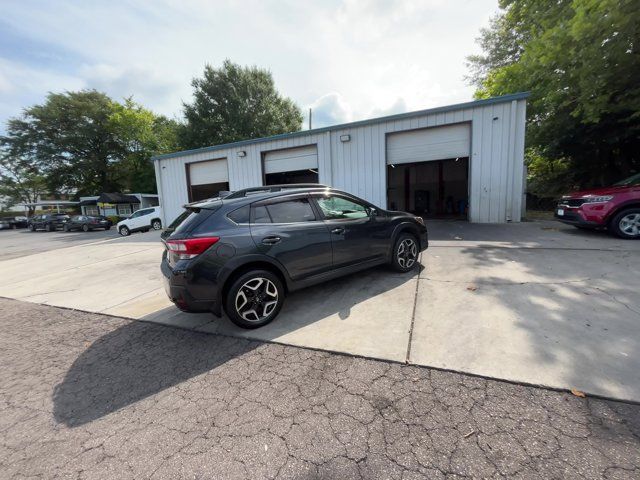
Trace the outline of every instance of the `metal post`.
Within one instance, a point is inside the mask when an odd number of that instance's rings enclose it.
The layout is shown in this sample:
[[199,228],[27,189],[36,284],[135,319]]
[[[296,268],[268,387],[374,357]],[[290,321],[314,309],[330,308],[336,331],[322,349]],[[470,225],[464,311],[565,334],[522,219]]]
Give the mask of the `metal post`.
[[312,128],[312,108],[309,108],[309,130],[313,129]]

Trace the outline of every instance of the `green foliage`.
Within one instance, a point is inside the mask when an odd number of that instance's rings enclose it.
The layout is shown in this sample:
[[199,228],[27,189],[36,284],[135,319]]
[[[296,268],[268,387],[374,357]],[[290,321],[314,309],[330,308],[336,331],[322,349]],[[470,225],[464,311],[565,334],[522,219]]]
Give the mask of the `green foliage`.
[[118,163],[114,166],[115,174],[121,187],[120,191],[156,193],[156,188],[154,167],[151,161],[152,155],[179,150],[177,139],[178,123],[163,116],[157,116],[129,98],[125,100],[124,104],[114,104],[109,126],[123,147],[124,153]]
[[[3,204],[5,208],[12,206],[18,203],[32,203],[37,201],[40,195],[47,191],[47,184],[46,177],[39,173],[37,162],[31,157],[27,156],[19,157],[14,157],[7,153],[0,155],[0,199],[4,198]],[[29,208],[30,212],[33,212],[33,208]]]
[[93,90],[83,91],[48,95],[45,104],[26,108],[21,118],[14,118],[8,121],[7,135],[0,140],[13,158],[28,156],[37,161],[40,173],[45,174],[51,191],[72,191],[77,189],[80,194],[112,190],[117,186],[110,167],[124,152],[121,144],[109,127],[113,106],[111,99],[104,94]]
[[528,108],[527,156],[530,175],[529,190],[537,194],[556,194],[565,189],[609,184],[640,169],[640,58],[638,50],[640,43],[640,3],[636,0],[502,0],[500,5],[503,10],[481,34],[480,42],[484,55],[469,57],[471,73],[470,80],[479,86],[476,96],[480,98],[527,90],[532,92]]
[[194,93],[193,103],[184,105],[184,115],[187,123],[181,130],[180,140],[183,148],[194,148],[296,131],[300,130],[302,123],[302,113],[293,101],[280,95],[276,90],[271,72],[255,67],[242,67],[227,60],[219,70],[207,64],[202,78],[195,78],[192,82]]
[[178,150],[178,122],[154,114],[128,98],[121,105],[100,92],[92,90],[58,94],[49,94],[44,104],[27,108],[21,117],[10,119],[7,125],[7,135],[0,137],[0,149],[2,161],[0,165],[0,195],[6,195],[18,202],[35,201],[38,193],[53,192],[74,192],[80,196],[112,191],[156,193],[154,166],[150,161],[151,155]]

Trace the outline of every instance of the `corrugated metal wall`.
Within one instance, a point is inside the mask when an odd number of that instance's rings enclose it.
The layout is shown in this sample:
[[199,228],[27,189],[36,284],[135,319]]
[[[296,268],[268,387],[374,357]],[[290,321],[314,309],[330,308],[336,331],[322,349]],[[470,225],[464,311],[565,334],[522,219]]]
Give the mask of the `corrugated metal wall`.
[[[525,99],[519,99],[409,117],[380,121],[358,126],[337,127],[330,130],[263,141],[211,151],[195,152],[169,158],[160,158],[155,161],[157,182],[166,223],[180,214],[182,205],[188,202],[185,163],[210,159],[228,158],[230,189],[235,190],[263,184],[262,155],[267,151],[316,144],[318,149],[319,182],[350,192],[382,207],[386,207],[386,138],[389,133],[464,122],[471,122],[471,140],[469,208],[469,221],[483,223],[501,223],[509,221],[520,221],[523,208],[524,145],[526,104]],[[350,134],[351,141],[341,143],[340,136]],[[246,156],[238,158],[237,151],[246,151]]]

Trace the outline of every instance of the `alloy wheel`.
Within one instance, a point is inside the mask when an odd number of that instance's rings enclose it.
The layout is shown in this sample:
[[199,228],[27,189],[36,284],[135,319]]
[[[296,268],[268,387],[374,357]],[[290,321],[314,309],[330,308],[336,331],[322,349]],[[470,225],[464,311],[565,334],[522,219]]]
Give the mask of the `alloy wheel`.
[[640,236],[640,213],[629,213],[620,219],[619,224],[619,229],[627,235],[634,237]]
[[238,314],[244,319],[249,322],[260,322],[270,315],[274,310],[278,303],[278,291],[275,285],[271,280],[261,277],[257,277],[249,280],[243,284],[236,295],[235,302],[235,307]]
[[397,261],[401,268],[411,268],[416,262],[418,253],[418,249],[415,241],[409,238],[405,238],[400,244],[397,251]]

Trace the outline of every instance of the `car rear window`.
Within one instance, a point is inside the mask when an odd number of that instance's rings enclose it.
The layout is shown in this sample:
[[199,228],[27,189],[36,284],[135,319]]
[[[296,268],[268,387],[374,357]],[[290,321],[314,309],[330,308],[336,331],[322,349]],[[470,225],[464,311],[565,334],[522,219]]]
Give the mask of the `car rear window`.
[[219,204],[216,208],[197,208],[189,207],[184,210],[182,214],[177,217],[169,226],[165,231],[165,234],[169,233],[170,234],[195,230],[201,222],[202,222],[220,208]]

